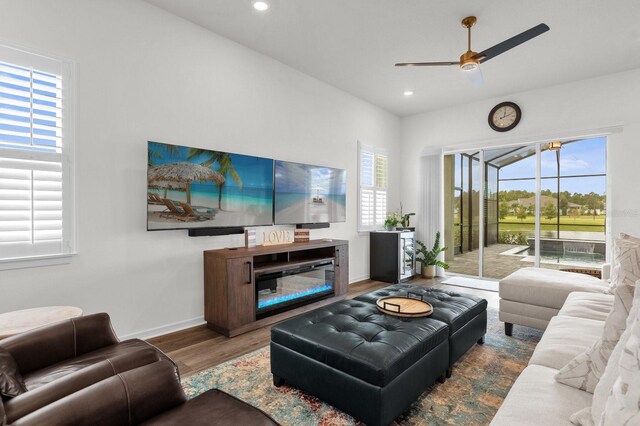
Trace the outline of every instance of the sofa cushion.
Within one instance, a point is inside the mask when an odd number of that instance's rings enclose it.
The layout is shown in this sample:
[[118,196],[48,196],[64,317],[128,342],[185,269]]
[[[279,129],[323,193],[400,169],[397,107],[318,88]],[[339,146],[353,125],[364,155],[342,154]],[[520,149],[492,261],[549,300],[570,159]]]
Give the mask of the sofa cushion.
[[615,241],[614,252],[614,269],[612,281],[615,283],[614,300],[612,311],[606,319],[602,336],[591,348],[576,357],[560,370],[556,377],[559,382],[593,393],[596,386],[605,369],[610,356],[626,327],[626,323],[632,304],[636,281],[640,280],[640,241],[619,238]]
[[559,370],[576,356],[584,351],[600,338],[604,325],[602,321],[580,318],[564,316],[557,316],[552,318],[547,328],[529,361],[529,365],[541,365]]
[[432,350],[448,339],[448,326],[444,323],[427,317],[405,319],[383,314],[372,304],[354,300],[344,300],[315,310],[273,326],[271,330],[271,341],[376,386],[385,386]]
[[375,304],[378,299],[388,296],[401,296],[406,297],[409,291],[419,294],[424,300],[433,306],[433,312],[429,317],[444,322],[449,325],[449,331],[451,335],[455,334],[457,331],[466,325],[474,318],[486,310],[487,306],[487,301],[479,296],[414,285],[402,284],[395,284],[357,297],[353,300],[358,300],[370,303]]
[[518,378],[510,390],[498,412],[491,422],[491,426],[536,426],[540,425],[571,426],[569,418],[573,413],[590,405],[592,394],[555,382],[554,377],[557,370],[548,367],[537,365],[529,365]]
[[541,268],[521,268],[500,281],[499,286],[500,298],[524,303],[560,309],[570,293],[576,291],[602,293],[608,288],[606,282],[585,274],[574,273]]
[[567,298],[565,303],[558,313],[559,316],[567,316],[605,321],[612,308],[614,299],[613,295],[595,293],[581,292],[572,292]]
[[[105,360],[119,356],[132,353],[147,348],[155,348],[147,342],[137,339],[132,339],[98,349],[71,359],[65,360],[39,370],[28,373],[23,376],[25,385],[28,390],[32,390],[77,371]],[[165,355],[158,351],[161,358],[168,359]]]
[[14,358],[8,351],[1,347],[0,348],[0,395],[4,398],[13,398],[27,391],[19,370]]

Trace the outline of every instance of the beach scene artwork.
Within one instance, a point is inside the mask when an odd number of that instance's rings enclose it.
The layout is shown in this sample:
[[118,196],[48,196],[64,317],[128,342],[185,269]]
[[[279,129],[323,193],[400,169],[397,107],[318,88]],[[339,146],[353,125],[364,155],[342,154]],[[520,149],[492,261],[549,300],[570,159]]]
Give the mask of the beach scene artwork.
[[186,229],[203,227],[225,227],[271,225],[273,212],[273,160],[264,158],[155,142],[149,141],[148,145],[147,198],[147,230],[178,229]]
[[328,223],[335,222],[344,222],[346,218],[346,170],[282,161],[275,161],[274,219],[276,224]]

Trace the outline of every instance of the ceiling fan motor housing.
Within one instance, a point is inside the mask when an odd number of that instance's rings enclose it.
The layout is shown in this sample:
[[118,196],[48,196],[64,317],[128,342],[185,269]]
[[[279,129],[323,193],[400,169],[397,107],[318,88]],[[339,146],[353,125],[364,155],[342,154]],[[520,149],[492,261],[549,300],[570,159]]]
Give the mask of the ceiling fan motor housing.
[[470,50],[460,56],[460,68],[465,71],[471,71],[476,69],[479,65],[479,61],[475,58],[478,54]]

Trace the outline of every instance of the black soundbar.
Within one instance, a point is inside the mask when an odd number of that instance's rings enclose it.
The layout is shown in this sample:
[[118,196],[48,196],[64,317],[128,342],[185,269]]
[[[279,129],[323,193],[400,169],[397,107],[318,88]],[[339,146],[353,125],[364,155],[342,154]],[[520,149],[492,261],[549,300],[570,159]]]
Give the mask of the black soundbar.
[[244,227],[220,227],[218,228],[196,228],[187,230],[190,237],[211,236],[229,235],[236,234],[244,234]]
[[315,229],[328,228],[330,227],[330,223],[309,223],[305,224],[297,224],[296,227],[298,229]]

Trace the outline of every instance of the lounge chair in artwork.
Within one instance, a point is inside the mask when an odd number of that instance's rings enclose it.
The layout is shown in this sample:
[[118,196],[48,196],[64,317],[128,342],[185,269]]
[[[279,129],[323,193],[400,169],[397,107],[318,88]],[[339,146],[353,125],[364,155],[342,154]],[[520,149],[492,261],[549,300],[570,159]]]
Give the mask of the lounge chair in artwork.
[[211,220],[215,218],[215,214],[211,209],[206,212],[201,212],[197,211],[190,205],[186,203],[180,202],[180,205],[187,215],[187,216],[196,218],[198,220]]
[[148,193],[148,204],[157,205],[164,205],[164,199],[159,196],[159,195],[152,193]]
[[174,219],[184,221],[196,220],[197,218],[190,215],[186,212],[174,204],[174,202],[168,199],[164,199],[163,203],[168,209],[160,214],[161,217],[170,219]]

